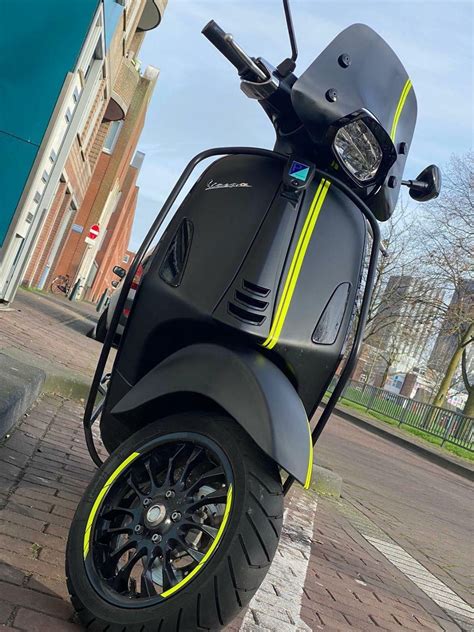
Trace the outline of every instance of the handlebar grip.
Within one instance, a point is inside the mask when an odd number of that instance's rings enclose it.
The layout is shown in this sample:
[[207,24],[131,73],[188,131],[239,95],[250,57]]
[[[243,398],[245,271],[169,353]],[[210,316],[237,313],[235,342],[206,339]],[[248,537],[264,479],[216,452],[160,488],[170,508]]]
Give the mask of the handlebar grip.
[[241,77],[248,70],[247,66],[231,44],[227,41],[225,33],[213,19],[202,29],[202,34],[220,51],[237,70]]

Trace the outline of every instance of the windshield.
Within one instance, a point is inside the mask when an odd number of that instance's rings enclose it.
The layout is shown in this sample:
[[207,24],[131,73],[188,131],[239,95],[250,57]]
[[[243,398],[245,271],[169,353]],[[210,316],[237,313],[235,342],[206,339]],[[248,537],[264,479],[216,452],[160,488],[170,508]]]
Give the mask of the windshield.
[[[295,111],[315,143],[324,144],[333,125],[341,119],[363,109],[372,113],[390,136],[397,150],[398,158],[389,173],[397,178],[397,186],[390,188],[383,186],[379,195],[373,198],[371,206],[379,219],[387,219],[392,213],[398,197],[400,182],[415,126],[417,109],[415,93],[404,67],[394,52],[381,37],[366,25],[354,24],[340,33],[316,59],[294,84],[292,91],[292,101]],[[401,148],[401,142],[406,144]]]

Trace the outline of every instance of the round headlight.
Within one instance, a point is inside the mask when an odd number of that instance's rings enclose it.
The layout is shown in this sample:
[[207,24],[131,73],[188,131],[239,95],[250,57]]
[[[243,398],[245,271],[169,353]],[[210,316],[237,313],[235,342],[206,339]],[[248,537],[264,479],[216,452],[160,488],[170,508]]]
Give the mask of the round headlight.
[[378,141],[372,132],[363,120],[356,120],[340,128],[334,137],[333,148],[336,156],[341,164],[348,172],[352,176],[361,183],[369,182],[374,179],[382,162],[383,156],[383,152]]

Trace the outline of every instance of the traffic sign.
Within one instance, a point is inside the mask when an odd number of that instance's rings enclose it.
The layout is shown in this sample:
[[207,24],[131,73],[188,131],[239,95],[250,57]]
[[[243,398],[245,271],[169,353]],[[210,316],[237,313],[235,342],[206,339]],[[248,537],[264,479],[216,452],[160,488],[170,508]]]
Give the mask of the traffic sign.
[[90,227],[88,236],[90,240],[95,240],[99,234],[100,228],[98,224],[95,224]]
[[90,228],[86,237],[85,238],[85,242],[90,245],[93,245],[98,236],[100,231],[100,226],[97,224],[93,224]]

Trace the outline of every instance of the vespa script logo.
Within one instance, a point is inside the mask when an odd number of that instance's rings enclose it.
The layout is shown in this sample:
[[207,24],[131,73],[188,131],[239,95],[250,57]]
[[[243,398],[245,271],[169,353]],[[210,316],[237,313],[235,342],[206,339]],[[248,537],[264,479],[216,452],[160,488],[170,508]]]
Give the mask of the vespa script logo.
[[215,181],[211,179],[207,184],[205,191],[220,189],[246,188],[252,188],[252,185],[246,182],[236,183],[237,182],[229,183],[220,183]]

